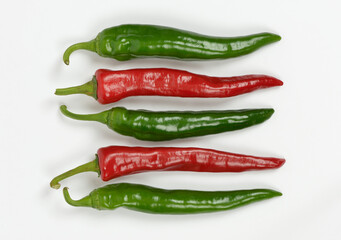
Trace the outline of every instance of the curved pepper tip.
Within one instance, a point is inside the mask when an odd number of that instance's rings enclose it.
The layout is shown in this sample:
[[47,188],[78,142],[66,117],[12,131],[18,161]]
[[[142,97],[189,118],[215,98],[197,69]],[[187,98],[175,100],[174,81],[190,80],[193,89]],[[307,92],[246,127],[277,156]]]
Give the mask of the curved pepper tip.
[[82,49],[91,51],[96,52],[96,39],[86,42],[83,42],[72,45],[66,49],[63,56],[63,60],[66,65],[69,65],[69,58],[72,53],[77,50]]
[[63,189],[63,193],[65,201],[70,205],[75,206],[92,206],[92,201],[90,196],[87,196],[81,199],[77,200],[73,200],[70,196],[69,192],[68,191],[68,187],[64,187]]
[[63,113],[67,110],[67,106],[66,105],[62,105],[61,104],[60,109]]
[[68,191],[68,187],[64,187],[63,190],[63,195],[65,200],[68,204],[73,205],[73,200],[72,200]]
[[63,60],[66,65],[69,65],[69,56],[65,56],[65,55],[64,53]]
[[68,47],[64,53],[63,56],[63,60],[66,65],[69,65],[69,58],[71,54],[75,49],[74,50],[74,45],[73,45],[69,47]]
[[70,47],[64,52],[63,57],[63,62],[67,65],[69,65],[69,57],[72,51],[70,51]]

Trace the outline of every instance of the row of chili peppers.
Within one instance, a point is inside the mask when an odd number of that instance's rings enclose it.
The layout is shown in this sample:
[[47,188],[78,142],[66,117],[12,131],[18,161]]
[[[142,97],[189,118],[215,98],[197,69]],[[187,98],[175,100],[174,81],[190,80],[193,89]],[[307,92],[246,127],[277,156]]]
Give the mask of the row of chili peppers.
[[[73,45],[66,50],[63,58],[65,63],[69,65],[69,55],[78,48],[97,52],[100,56],[114,58],[121,61],[142,57],[158,57],[191,60],[222,59],[241,56],[252,52],[265,45],[280,40],[280,36],[269,33],[264,33],[232,38],[207,36],[168,27],[149,25],[122,25],[103,30],[94,40]],[[136,69],[113,71],[103,69],[97,70],[92,80],[81,86],[55,90],[57,95],[84,94],[91,96],[102,104],[113,103],[126,97],[148,95],[161,96],[214,98],[232,97],[259,89],[283,85],[282,81],[266,75],[250,75],[234,77],[215,77],[196,74],[185,71],[165,68],[156,68],[152,69]],[[99,149],[94,160],[62,174],[52,179],[50,186],[57,189],[60,187],[59,181],[79,173],[90,171],[97,172],[104,182],[122,176],[147,171],[161,170],[166,171],[225,172],[237,172],[278,168],[284,164],[285,160],[280,158],[258,157],[225,152],[211,149],[162,147],[149,148],[145,147],[110,146]],[[129,110],[122,107],[116,107],[100,113],[83,115],[72,113],[64,105],[59,108],[63,114],[73,119],[102,122],[111,129],[123,135],[131,136],[141,140],[160,141],[199,136],[237,130],[261,123],[270,118],[275,111],[271,109],[246,109],[240,110],[183,112],[177,111],[154,112],[145,110]],[[165,190],[137,184],[120,183],[108,185],[92,191],[89,195],[79,200],[71,199],[67,187],[63,189],[65,200],[72,206],[87,206],[99,209],[113,209],[120,207],[151,213],[179,214],[209,212],[225,210],[281,195],[281,193],[270,189],[260,189],[229,191]]]

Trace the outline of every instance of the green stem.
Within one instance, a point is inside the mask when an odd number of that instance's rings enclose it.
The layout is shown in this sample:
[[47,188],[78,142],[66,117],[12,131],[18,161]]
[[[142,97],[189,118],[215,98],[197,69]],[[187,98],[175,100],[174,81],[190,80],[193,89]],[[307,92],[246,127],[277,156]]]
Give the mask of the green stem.
[[62,95],[81,94],[86,94],[86,95],[94,97],[96,100],[97,98],[97,81],[95,75],[92,80],[82,85],[78,86],[70,87],[68,88],[56,89],[55,94],[58,95]]
[[64,115],[73,119],[79,120],[90,121],[97,121],[102,123],[107,124],[108,118],[108,116],[111,110],[104,111],[96,114],[84,114],[84,115],[72,113],[73,112],[68,111],[66,106],[64,105],[63,105],[59,107],[61,111]]
[[89,195],[81,199],[77,200],[74,200],[70,197],[67,186],[66,188],[65,186],[63,189],[63,194],[66,202],[71,205],[74,206],[92,206],[92,200],[90,196]]
[[100,175],[100,171],[98,163],[98,159],[97,155],[95,160],[77,167],[64,173],[59,175],[52,179],[51,183],[50,181],[50,185],[52,188],[59,189],[60,187],[60,183],[58,183],[62,180],[77,174],[84,172],[97,172],[99,176]]
[[77,51],[75,50],[83,49],[91,51],[96,52],[96,39],[92,40],[91,41],[78,43],[71,46],[65,51],[63,56],[63,60],[66,65],[69,65],[69,58],[72,52]]

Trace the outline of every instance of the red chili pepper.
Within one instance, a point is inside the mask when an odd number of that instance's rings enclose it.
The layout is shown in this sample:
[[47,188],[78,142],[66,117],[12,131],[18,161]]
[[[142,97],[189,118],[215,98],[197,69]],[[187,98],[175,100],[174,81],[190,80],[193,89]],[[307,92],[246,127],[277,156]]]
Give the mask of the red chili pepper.
[[210,98],[215,97],[215,98],[230,97],[250,92],[258,89],[284,85],[283,82],[273,77],[264,75],[250,75],[231,77],[214,77],[196,74],[185,71],[172,69],[160,68],[152,69],[135,69],[118,71],[114,71],[102,69],[97,70],[93,80],[83,85],[79,86],[56,90],[56,95],[65,95],[82,93],[93,97],[103,104],[113,103],[127,97],[132,96],[152,95],[163,96],[192,97]]
[[60,187],[59,181],[75,174],[88,171],[93,171],[98,173],[104,182],[122,176],[147,171],[159,170],[168,171],[184,171],[207,172],[240,172],[250,170],[260,170],[265,169],[278,168],[284,164],[285,160],[280,158],[258,157],[225,152],[210,149],[194,148],[157,147],[153,148],[115,146],[111,146],[98,149],[96,160],[80,166],[56,177],[51,182],[51,187],[56,188]]

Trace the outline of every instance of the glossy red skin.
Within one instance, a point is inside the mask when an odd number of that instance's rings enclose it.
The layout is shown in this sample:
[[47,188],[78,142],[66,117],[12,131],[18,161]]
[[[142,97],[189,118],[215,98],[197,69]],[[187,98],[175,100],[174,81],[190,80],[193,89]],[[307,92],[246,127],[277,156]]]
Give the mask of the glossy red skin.
[[284,85],[283,82],[273,77],[264,75],[249,75],[233,77],[213,77],[195,74],[185,71],[173,69],[161,68],[154,68],[150,69],[134,69],[118,71],[114,71],[102,69],[97,70],[95,74],[97,82],[97,101],[104,104],[112,103],[129,96],[155,95],[160,96],[194,97],[207,98],[215,98],[230,97],[250,92],[258,89]]
[[102,181],[107,181],[120,176],[155,170],[170,171],[184,171],[207,172],[239,172],[251,170],[261,170],[265,169],[278,168],[284,164],[285,160],[278,158],[259,157],[230,153],[208,149],[196,148],[187,148],[157,147],[153,148],[135,147],[112,146],[100,148],[97,153]]

